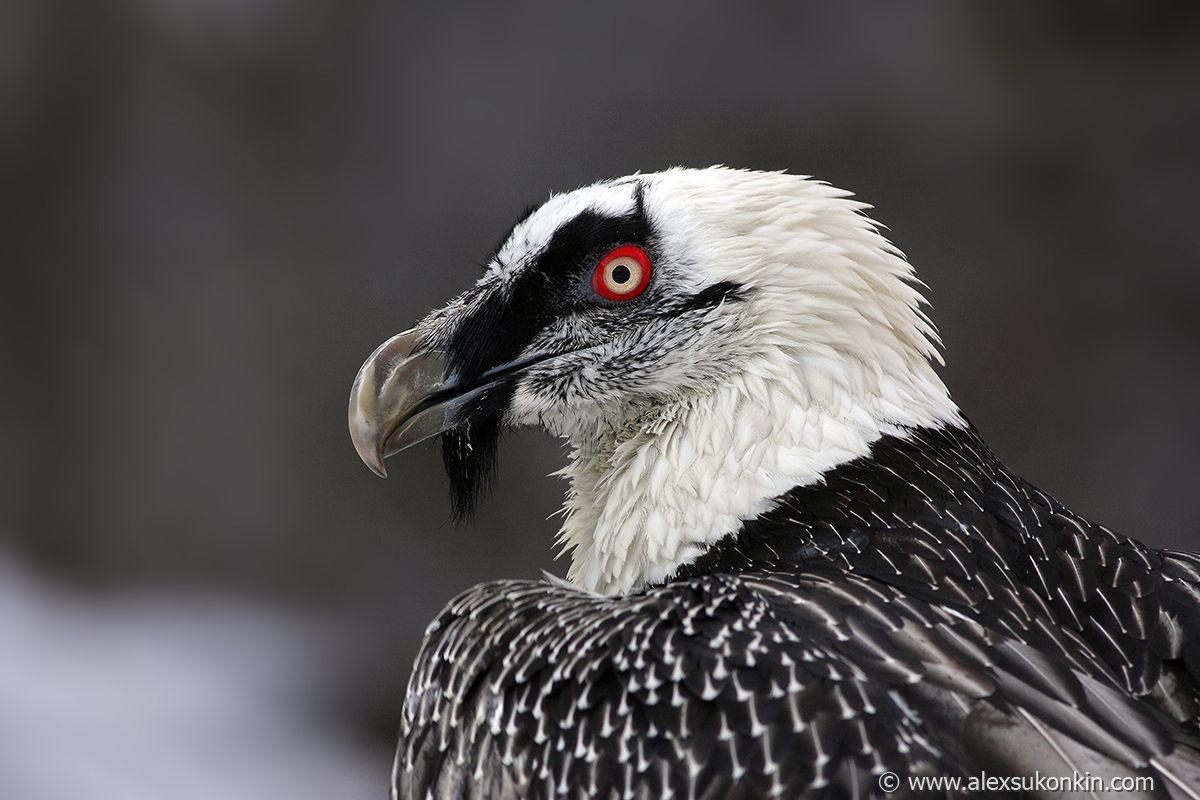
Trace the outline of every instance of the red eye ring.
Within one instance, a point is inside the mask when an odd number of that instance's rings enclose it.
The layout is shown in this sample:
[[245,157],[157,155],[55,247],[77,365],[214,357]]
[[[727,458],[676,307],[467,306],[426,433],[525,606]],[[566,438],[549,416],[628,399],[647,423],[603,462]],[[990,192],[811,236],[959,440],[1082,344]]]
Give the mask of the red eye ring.
[[602,297],[612,302],[622,302],[630,300],[642,294],[648,285],[652,274],[652,269],[649,257],[642,248],[632,245],[625,245],[610,251],[598,264],[593,274],[592,285],[595,292]]

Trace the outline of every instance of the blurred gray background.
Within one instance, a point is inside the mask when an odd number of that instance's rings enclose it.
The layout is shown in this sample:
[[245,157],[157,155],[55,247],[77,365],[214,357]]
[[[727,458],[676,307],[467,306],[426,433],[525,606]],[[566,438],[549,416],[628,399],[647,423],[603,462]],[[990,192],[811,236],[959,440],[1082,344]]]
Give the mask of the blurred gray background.
[[[345,399],[356,368],[375,345],[468,285],[490,247],[526,204],[556,190],[638,170],[720,163],[814,174],[865,198],[925,279],[949,356],[945,375],[959,403],[1009,464],[1080,511],[1151,544],[1200,549],[1200,506],[1195,500],[1200,364],[1200,5],[1153,2],[649,4],[645,3],[341,4],[296,0],[131,0],[103,4],[11,0],[0,7],[0,166],[4,239],[0,321],[0,637],[0,716],[26,721],[0,735],[0,771],[36,800],[86,784],[96,797],[161,797],[164,787],[192,786],[196,797],[382,797],[405,681],[425,624],[452,594],[479,580],[563,571],[549,556],[562,487],[546,474],[560,465],[559,445],[532,433],[508,437],[495,494],[472,525],[452,526],[436,445],[394,459],[385,483],[359,464],[345,432]],[[69,748],[77,776],[44,769]],[[141,775],[146,752],[162,774]]]

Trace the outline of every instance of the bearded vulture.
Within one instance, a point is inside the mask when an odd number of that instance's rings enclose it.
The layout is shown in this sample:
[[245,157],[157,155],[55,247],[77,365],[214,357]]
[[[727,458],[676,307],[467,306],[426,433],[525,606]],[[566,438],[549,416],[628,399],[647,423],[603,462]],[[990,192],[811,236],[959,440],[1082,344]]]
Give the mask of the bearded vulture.
[[469,514],[487,482],[502,429],[535,424],[568,442],[567,495],[559,542],[571,558],[567,579],[497,581],[476,586],[452,600],[429,627],[408,687],[391,791],[398,798],[734,798],[972,796],[997,788],[1035,797],[1098,797],[1115,786],[1124,798],[1200,798],[1200,556],[1152,548],[1078,515],[1004,466],[956,406],[934,368],[941,346],[910,266],[850,194],[806,177],[713,167],[635,175],[552,196],[513,225],[474,286],[371,354],[352,387],[348,422],[357,453],[381,477],[384,457],[439,434],[456,509]]

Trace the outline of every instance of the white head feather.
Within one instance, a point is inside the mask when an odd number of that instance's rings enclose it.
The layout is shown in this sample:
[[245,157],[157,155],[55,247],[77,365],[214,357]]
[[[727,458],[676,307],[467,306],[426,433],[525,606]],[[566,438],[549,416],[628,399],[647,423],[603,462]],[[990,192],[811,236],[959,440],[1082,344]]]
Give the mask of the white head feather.
[[[771,508],[773,499],[795,486],[816,482],[829,469],[867,454],[876,439],[912,428],[964,424],[930,361],[939,360],[937,334],[923,311],[912,268],[848,193],[802,176],[716,168],[678,169],[606,182],[553,197],[514,229],[484,278],[502,282],[541,249],[559,227],[586,209],[619,215],[632,211],[631,184],[642,184],[645,210],[658,238],[656,277],[693,292],[726,280],[746,288],[739,301],[711,309],[700,327],[643,326],[635,338],[530,370],[518,384],[507,420],[519,424],[540,424],[569,441],[570,461],[562,473],[571,483],[559,540],[572,559],[568,578],[586,590],[620,594],[664,579],[745,521]],[[604,380],[607,359],[636,354],[639,369],[616,382]],[[571,319],[543,335],[541,344],[578,335]],[[564,392],[561,376],[570,373],[572,385]]]

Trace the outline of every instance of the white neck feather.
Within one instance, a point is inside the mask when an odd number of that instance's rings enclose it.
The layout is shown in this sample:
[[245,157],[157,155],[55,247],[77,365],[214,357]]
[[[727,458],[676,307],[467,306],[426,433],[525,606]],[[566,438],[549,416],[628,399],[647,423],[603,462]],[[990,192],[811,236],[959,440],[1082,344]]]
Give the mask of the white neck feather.
[[903,435],[907,427],[939,427],[963,422],[939,382],[929,385],[925,414],[897,414],[879,399],[863,399],[839,380],[806,381],[795,371],[780,372],[765,363],[707,396],[678,404],[624,432],[581,437],[571,442],[570,464],[561,472],[571,482],[559,542],[573,555],[568,578],[581,588],[605,594],[622,594],[665,579],[723,537],[737,531],[741,523],[772,508],[773,499],[795,486],[816,483],[827,470],[867,454],[875,441],[885,434]]

